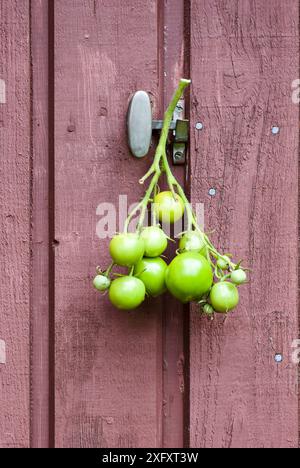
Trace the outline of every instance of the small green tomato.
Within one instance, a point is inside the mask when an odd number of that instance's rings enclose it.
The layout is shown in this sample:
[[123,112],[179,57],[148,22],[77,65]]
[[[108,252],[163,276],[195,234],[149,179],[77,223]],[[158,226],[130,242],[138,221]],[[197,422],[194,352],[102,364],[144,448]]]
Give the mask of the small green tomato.
[[205,315],[209,316],[213,316],[215,312],[214,308],[209,304],[208,303],[203,306],[203,311]]
[[115,279],[112,283],[109,290],[109,297],[112,304],[119,309],[124,310],[131,310],[135,309],[142,304],[143,300],[144,302],[146,292],[144,284],[140,279],[130,276],[126,276]]
[[126,267],[130,267],[134,265],[140,261],[144,254],[145,247],[144,246],[144,242],[138,234],[134,233],[124,233],[115,236],[111,241],[109,247],[111,256],[115,264]]
[[241,269],[237,269],[232,272],[230,278],[233,283],[237,285],[240,285],[246,282],[247,280],[247,276],[245,271]]
[[179,248],[180,252],[194,251],[206,256],[207,248],[206,250],[206,245],[203,239],[197,232],[193,231],[187,231],[181,238],[179,242]]
[[108,290],[110,286],[111,282],[109,278],[103,275],[97,275],[94,279],[93,281],[93,285],[97,290],[102,292]]
[[158,257],[159,258],[143,258],[135,267],[134,273],[144,284],[146,288],[147,293],[152,297],[156,297],[164,293],[166,289],[165,281],[165,277],[167,266],[166,262],[162,258]]
[[141,234],[141,238],[144,242],[145,247],[145,251],[144,255],[147,257],[159,257],[166,249],[168,244],[167,237],[163,230],[157,226],[150,226],[145,228],[144,228]]
[[233,283],[223,281],[215,284],[212,288],[210,294],[210,299],[212,307],[219,313],[226,313],[233,309],[238,305],[239,301],[239,295],[237,287]]
[[230,261],[229,257],[225,256],[221,257],[217,260],[217,265],[220,269],[225,270],[227,270],[229,266],[230,262]]
[[156,215],[161,222],[173,224],[174,223],[181,219],[184,213],[185,207],[184,203],[181,197],[177,193],[174,197],[171,191],[165,191],[157,194],[154,199],[154,210]]

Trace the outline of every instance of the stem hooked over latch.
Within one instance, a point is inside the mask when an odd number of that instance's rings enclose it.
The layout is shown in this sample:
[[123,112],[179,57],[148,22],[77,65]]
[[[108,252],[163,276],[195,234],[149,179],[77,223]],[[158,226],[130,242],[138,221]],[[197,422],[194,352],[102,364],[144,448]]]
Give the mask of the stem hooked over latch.
[[[134,157],[141,158],[147,155],[149,151],[151,143],[152,133],[163,130],[163,120],[152,120],[152,108],[149,96],[145,91],[139,91],[134,94],[131,100],[128,112],[127,122],[129,147]],[[169,141],[172,145],[172,151],[173,163],[176,165],[183,165],[186,161],[187,146],[189,131],[189,121],[184,118],[185,106],[183,97],[181,97],[177,104],[173,114],[173,118],[170,123],[169,130],[173,131],[173,138]]]

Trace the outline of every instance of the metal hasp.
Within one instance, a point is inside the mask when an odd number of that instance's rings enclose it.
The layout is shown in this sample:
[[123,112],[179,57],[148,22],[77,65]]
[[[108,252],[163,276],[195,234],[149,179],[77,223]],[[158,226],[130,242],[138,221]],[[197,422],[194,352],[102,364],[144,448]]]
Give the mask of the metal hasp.
[[189,133],[189,121],[184,119],[185,109],[185,102],[183,98],[181,98],[176,106],[175,111],[173,117],[176,124],[175,129],[173,133],[174,137],[173,150],[173,163],[176,165],[182,165],[186,163],[186,159],[187,145]]
[[[131,100],[128,112],[127,120],[128,138],[129,146],[132,153],[135,157],[140,158],[146,156],[149,151],[151,143],[152,131],[160,131],[163,126],[163,120],[152,120],[152,111],[150,99],[148,95],[145,91],[137,91]],[[186,160],[186,152],[189,130],[189,121],[184,119],[184,100],[182,97],[177,104],[170,127],[173,132],[173,137],[172,141],[173,145],[172,155],[174,164],[178,165],[185,164]]]

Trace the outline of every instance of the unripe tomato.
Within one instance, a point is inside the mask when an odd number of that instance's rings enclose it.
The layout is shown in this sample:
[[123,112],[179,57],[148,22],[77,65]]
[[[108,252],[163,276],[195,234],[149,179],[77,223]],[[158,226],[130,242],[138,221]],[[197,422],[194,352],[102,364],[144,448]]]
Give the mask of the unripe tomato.
[[185,303],[199,299],[209,290],[213,282],[213,275],[211,267],[207,259],[197,252],[186,252],[175,257],[169,266],[166,272],[166,284],[169,291],[178,299],[182,302]]
[[94,278],[93,283],[94,287],[99,291],[105,291],[108,289],[109,289],[111,282],[109,278],[103,275],[98,275]]
[[187,231],[181,238],[179,242],[179,248],[181,252],[192,251],[198,252],[205,256],[206,256],[207,248],[206,250],[206,245],[201,236],[195,231]]
[[247,276],[245,271],[241,269],[237,269],[239,270],[234,270],[231,274],[230,278],[233,283],[237,285],[240,285],[246,282],[247,280]]
[[227,270],[229,266],[230,262],[230,261],[229,257],[225,256],[221,257],[217,260],[217,265],[220,269],[225,270]]
[[215,311],[211,305],[207,303],[203,306],[203,311],[205,315],[213,317],[211,316],[213,316]]
[[144,301],[146,292],[144,284],[140,279],[130,276],[125,276],[116,279],[113,281],[109,290],[109,297],[112,304],[119,309],[124,310],[132,310],[136,308]]
[[210,300],[213,307],[216,311],[222,313],[226,313],[233,309],[238,305],[239,301],[239,295],[237,287],[233,284],[229,282],[224,281],[215,284],[212,288],[210,294]]
[[138,234],[132,233],[124,233],[116,236],[111,240],[109,248],[110,250],[110,254],[114,262],[118,265],[128,267],[135,265],[139,261],[140,261],[144,254],[144,242]]
[[155,206],[154,209],[156,215],[161,222],[166,223],[170,223],[172,224],[181,219],[184,213],[185,207],[184,203],[181,197],[177,193],[174,197],[171,191],[165,191],[157,194],[154,199]]
[[159,257],[157,258],[143,258],[135,267],[134,274],[138,276],[140,280],[144,283],[147,292],[151,297],[156,297],[163,293],[166,289],[165,280],[165,276],[167,265],[165,261]]
[[166,249],[168,244],[167,237],[163,230],[157,226],[151,226],[143,229],[141,236],[142,240],[144,241],[145,249],[144,255],[147,257],[159,257]]

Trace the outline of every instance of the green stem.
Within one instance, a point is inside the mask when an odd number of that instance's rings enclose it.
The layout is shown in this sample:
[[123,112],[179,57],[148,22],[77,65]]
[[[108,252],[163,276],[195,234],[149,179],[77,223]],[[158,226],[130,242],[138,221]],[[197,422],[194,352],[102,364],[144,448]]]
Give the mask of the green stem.
[[145,196],[142,202],[140,218],[137,227],[137,231],[140,232],[143,226],[146,213],[148,204],[151,196],[154,191],[161,174],[161,170],[158,170],[155,174],[151,181],[147,190],[145,194]]
[[164,115],[163,126],[160,137],[159,142],[155,154],[153,162],[149,170],[145,175],[140,181],[142,185],[151,175],[160,170],[160,162],[165,152],[166,145],[171,123],[176,106],[183,93],[185,88],[191,83],[191,80],[181,79],[179,83],[178,87],[174,94],[172,99]]
[[116,263],[112,262],[105,272],[105,276],[108,277],[109,277],[110,274],[112,270],[115,265],[115,264]]

